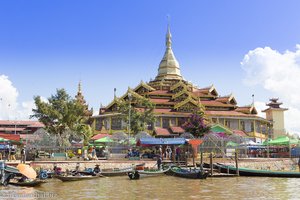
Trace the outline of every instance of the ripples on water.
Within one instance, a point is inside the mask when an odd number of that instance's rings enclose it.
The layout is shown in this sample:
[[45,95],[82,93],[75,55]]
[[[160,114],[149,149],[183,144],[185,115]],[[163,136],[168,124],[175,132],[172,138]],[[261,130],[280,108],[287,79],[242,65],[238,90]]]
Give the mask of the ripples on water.
[[129,177],[100,178],[96,180],[91,180],[76,182],[64,182],[54,179],[45,184],[40,187],[34,188],[17,187],[13,186],[4,187],[0,187],[0,199],[6,200],[13,199],[24,199],[28,200],[39,199],[70,199],[74,200],[81,199],[87,200],[98,199],[121,199],[125,200],[146,199],[199,199],[203,200],[210,199],[217,200],[228,199],[232,200],[237,199],[242,199],[277,200],[300,199],[300,192],[298,192],[300,184],[300,179],[278,178],[264,178],[242,177],[220,178],[209,178],[205,180],[193,180],[173,177],[169,176],[155,177],[151,177],[138,180],[129,180]]

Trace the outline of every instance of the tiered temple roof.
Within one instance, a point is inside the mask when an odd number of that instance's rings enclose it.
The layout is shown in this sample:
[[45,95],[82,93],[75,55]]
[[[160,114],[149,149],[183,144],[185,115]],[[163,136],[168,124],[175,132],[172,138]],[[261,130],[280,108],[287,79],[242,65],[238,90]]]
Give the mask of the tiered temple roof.
[[[140,84],[133,89],[128,88],[127,92],[122,96],[119,99],[128,100],[128,93],[131,93],[132,98],[146,98],[155,104],[154,114],[159,115],[174,115],[188,116],[194,109],[202,109],[207,115],[212,116],[249,117],[256,117],[257,112],[254,105],[239,107],[235,98],[232,94],[225,96],[219,96],[219,95],[214,85],[206,87],[200,88],[187,81],[181,76],[179,64],[174,55],[172,47],[170,28],[168,27],[166,38],[166,48],[165,53],[161,61],[158,69],[158,73],[154,80],[151,80],[149,83],[141,81]],[[116,105],[118,98],[116,98],[105,108],[101,109],[101,114],[107,114],[115,112]],[[142,112],[143,108],[135,108]],[[133,100],[131,104],[135,104]]]

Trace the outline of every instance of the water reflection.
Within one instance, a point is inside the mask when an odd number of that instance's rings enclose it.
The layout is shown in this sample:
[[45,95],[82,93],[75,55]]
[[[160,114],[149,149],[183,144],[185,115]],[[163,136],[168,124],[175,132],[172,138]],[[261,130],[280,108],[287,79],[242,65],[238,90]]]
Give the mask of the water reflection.
[[253,199],[300,199],[297,191],[300,185],[299,179],[277,178],[260,178],[244,177],[222,178],[209,178],[205,180],[192,180],[167,176],[157,177],[136,180],[131,180],[127,177],[102,178],[95,180],[89,180],[77,182],[64,182],[54,179],[45,184],[40,187],[34,188],[17,187],[13,186],[4,187],[0,187],[0,199],[63,199],[122,199],[126,200],[139,199],[218,199],[246,199],[244,200]]

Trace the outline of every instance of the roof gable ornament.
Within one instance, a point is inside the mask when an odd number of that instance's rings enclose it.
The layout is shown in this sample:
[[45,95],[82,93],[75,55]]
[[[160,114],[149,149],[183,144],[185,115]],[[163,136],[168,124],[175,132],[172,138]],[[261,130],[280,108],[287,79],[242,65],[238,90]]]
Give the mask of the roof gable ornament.
[[139,91],[142,87],[143,88],[148,92],[155,91],[155,89],[154,88],[150,86],[146,83],[142,81],[141,81],[139,85],[133,89],[133,91],[138,93],[138,89]]

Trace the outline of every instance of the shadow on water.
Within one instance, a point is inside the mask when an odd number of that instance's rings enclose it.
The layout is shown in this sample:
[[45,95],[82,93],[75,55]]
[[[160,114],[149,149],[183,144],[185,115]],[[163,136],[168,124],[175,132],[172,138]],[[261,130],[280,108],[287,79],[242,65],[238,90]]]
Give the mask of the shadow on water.
[[155,177],[136,180],[131,180],[126,176],[121,177],[101,178],[95,180],[91,180],[72,182],[62,182],[56,179],[50,179],[48,183],[36,188],[16,187],[14,186],[0,187],[0,199],[6,200],[11,199],[71,199],[75,200],[80,199],[122,199],[126,200],[143,199],[232,199],[269,199],[299,199],[298,190],[300,183],[299,179],[277,178],[231,177],[233,178],[209,178],[205,180],[193,180],[168,176]]

